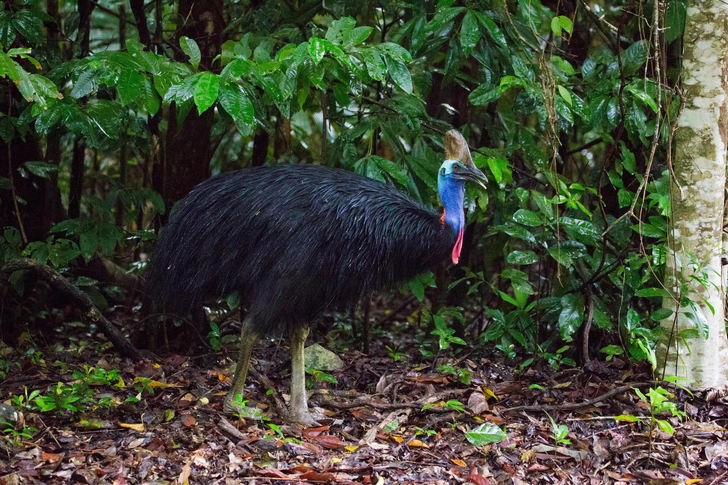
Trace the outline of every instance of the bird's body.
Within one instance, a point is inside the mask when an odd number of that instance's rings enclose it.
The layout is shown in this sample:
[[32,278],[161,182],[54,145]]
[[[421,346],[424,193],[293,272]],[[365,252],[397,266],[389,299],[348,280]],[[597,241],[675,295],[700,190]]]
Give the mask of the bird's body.
[[278,165],[226,173],[201,183],[180,203],[163,232],[149,275],[151,297],[166,311],[185,312],[198,305],[239,291],[248,309],[248,316],[256,332],[263,335],[276,331],[288,331],[293,326],[309,323],[327,309],[343,309],[373,291],[386,289],[432,268],[450,254],[457,236],[437,212],[424,208],[394,188],[348,171],[312,165]]
[[242,395],[250,356],[260,336],[283,331],[290,335],[292,363],[290,419],[304,423],[314,423],[306,402],[303,350],[310,323],[325,310],[347,307],[373,291],[385,289],[433,268],[449,255],[457,264],[461,248],[465,223],[463,204],[465,180],[481,181],[486,177],[474,166],[463,136],[453,130],[445,135],[445,160],[438,173],[438,190],[444,206],[441,214],[421,206],[407,196],[380,182],[346,171],[319,166],[295,165],[261,167],[224,174],[208,180],[195,187],[174,211],[158,242],[148,273],[147,292],[161,311],[185,312],[210,300],[239,291],[247,309],[241,332],[241,351],[232,388],[225,399],[225,409],[234,413],[238,395]]

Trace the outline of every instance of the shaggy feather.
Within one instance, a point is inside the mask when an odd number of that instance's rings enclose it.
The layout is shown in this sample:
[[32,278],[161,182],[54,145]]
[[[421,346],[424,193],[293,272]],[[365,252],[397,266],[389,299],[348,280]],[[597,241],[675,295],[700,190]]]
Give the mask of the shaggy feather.
[[309,324],[325,310],[346,308],[373,291],[386,289],[431,269],[448,256],[456,240],[456,234],[441,222],[439,213],[424,208],[390,186],[347,171],[312,165],[281,165],[231,172],[210,179],[195,187],[174,211],[158,242],[148,273],[148,292],[159,310],[185,312],[207,301],[239,291],[247,306],[255,331],[263,335],[281,331],[288,332],[295,326]]

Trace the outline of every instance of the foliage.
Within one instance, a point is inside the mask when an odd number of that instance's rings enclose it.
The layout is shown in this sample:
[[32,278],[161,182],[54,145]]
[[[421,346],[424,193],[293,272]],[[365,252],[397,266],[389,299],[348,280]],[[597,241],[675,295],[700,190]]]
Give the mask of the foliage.
[[466,439],[475,446],[484,446],[493,443],[498,443],[503,441],[508,437],[505,431],[493,423],[484,423],[474,429],[465,432]]
[[[130,20],[125,45],[119,45],[118,20],[95,8],[90,20],[95,30],[88,56],[81,47],[78,14],[72,1],[63,5],[58,19],[50,18],[40,2],[18,2],[0,7],[0,77],[10,80],[1,95],[0,136],[13,147],[27,141],[48,146],[59,142],[60,160],[20,159],[0,176],[0,197],[25,207],[24,183],[58,186],[62,203],[70,207],[71,187],[79,183],[70,166],[80,139],[85,149],[81,209],[77,217],[57,219],[41,237],[27,241],[18,213],[0,233],[0,262],[24,255],[68,272],[97,256],[114,258],[127,268],[140,270],[158,224],[154,220],[171,205],[157,179],[166,142],[188,124],[209,115],[211,138],[199,141],[215,151],[209,168],[214,172],[246,167],[262,134],[274,140],[262,150],[266,162],[314,162],[348,169],[398,187],[427,206],[437,206],[436,173],[442,152],[441,133],[452,125],[461,130],[474,146],[474,161],[493,181],[487,194],[467,193],[468,220],[473,233],[463,268],[450,271],[450,282],[435,274],[423,275],[403,287],[425,305],[422,321],[437,341],[422,346],[423,355],[460,351],[470,317],[482,311],[488,324],[476,342],[493,344],[508,360],[525,351],[529,358],[522,368],[538,360],[554,367],[574,365],[580,359],[573,343],[588,326],[605,337],[607,359],[623,354],[640,361],[651,357],[661,322],[676,315],[662,303],[669,300],[696,325],[680,339],[705,334],[705,319],[682,284],[675,293],[665,290],[664,280],[670,210],[667,144],[680,107],[674,59],[663,54],[679,48],[685,13],[685,0],[671,1],[665,18],[621,14],[638,7],[628,2],[611,3],[601,14],[553,3],[470,1],[360,3],[326,2],[308,16],[271,0],[254,9],[245,2],[225,2],[225,18],[231,19],[214,57],[200,40],[176,33],[179,2],[163,2],[161,38],[146,46]],[[112,285],[76,279],[102,307],[114,296]],[[52,403],[76,406],[73,391],[59,386]],[[215,351],[224,342],[214,322],[207,338]],[[706,269],[694,265],[694,278],[704,282]],[[23,293],[21,277],[10,278],[19,295]],[[61,40],[51,41],[50,25],[59,30]],[[99,2],[114,12],[118,5]]]

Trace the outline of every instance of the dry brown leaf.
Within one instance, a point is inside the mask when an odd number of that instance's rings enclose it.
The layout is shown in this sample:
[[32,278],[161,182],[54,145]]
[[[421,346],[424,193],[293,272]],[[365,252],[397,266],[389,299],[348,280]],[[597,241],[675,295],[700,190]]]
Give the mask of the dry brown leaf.
[[306,428],[303,432],[304,438],[308,439],[312,439],[320,435],[324,432],[329,430],[331,428],[328,426],[321,426],[319,427]]
[[333,435],[320,435],[315,437],[314,441],[324,448],[333,450],[342,448],[347,445],[337,437]]
[[467,467],[467,466],[466,462],[460,459],[451,459],[451,462],[458,466],[463,467]]
[[187,414],[182,417],[182,424],[187,427],[191,427],[195,425],[196,425],[197,421],[191,414]]
[[428,445],[417,439],[412,439],[408,444],[408,446],[412,447],[416,447],[429,448],[429,445]]
[[189,477],[191,476],[191,468],[190,463],[186,463],[183,467],[182,470],[176,480],[176,484],[179,485],[184,485],[188,484]]
[[489,410],[489,405],[487,404],[487,400],[484,394],[478,391],[474,391],[470,396],[468,400],[467,406],[476,416],[484,412]]
[[144,430],[144,424],[142,423],[119,423],[119,426],[123,428],[131,429],[137,431],[143,432]]

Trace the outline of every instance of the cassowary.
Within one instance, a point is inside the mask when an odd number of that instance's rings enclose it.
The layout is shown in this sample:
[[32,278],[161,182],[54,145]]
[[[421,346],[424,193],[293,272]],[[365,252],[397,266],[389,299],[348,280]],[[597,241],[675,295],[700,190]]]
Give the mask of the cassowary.
[[225,412],[235,412],[236,396],[243,393],[251,352],[261,336],[284,331],[290,338],[292,368],[289,419],[304,424],[316,423],[307,407],[303,350],[311,322],[327,309],[343,309],[376,290],[386,289],[435,267],[448,256],[457,264],[461,250],[465,225],[464,202],[465,181],[475,181],[484,187],[485,176],[473,163],[465,141],[460,133],[452,129],[445,135],[445,159],[438,172],[438,190],[443,206],[441,214],[423,207],[390,186],[348,171],[313,165],[283,165],[259,167],[222,174],[199,184],[179,203],[162,232],[149,266],[147,289],[158,310],[186,312],[210,300],[239,291],[247,310],[241,330],[241,349],[231,390],[224,400]]

